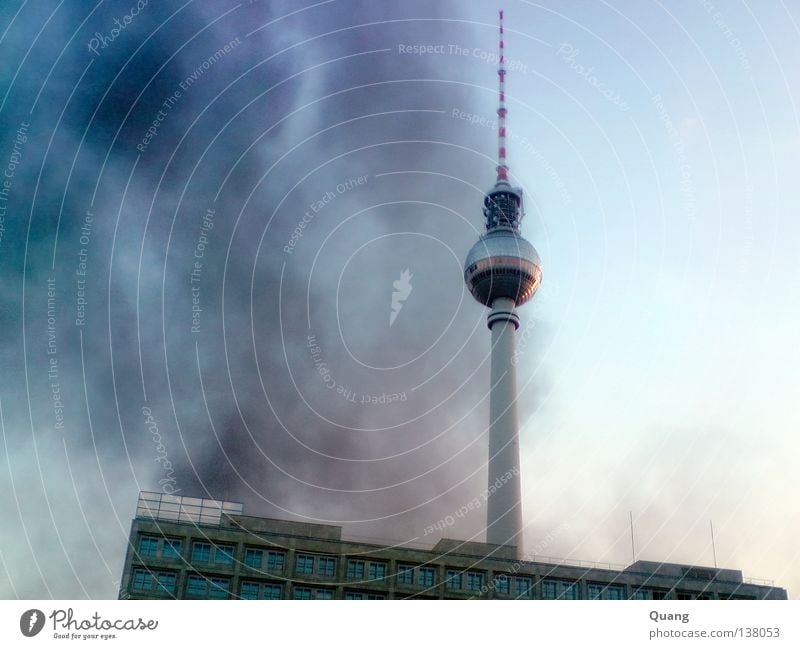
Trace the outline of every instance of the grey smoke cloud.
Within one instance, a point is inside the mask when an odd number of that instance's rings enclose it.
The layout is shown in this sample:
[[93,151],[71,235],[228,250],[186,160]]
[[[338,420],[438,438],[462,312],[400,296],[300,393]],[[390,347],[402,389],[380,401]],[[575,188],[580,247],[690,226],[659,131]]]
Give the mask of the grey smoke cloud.
[[[445,21],[449,7],[406,2],[402,7],[353,2],[322,5],[304,12],[268,3],[201,3],[176,10],[148,4],[112,39],[103,40],[125,13],[120,7],[24,9],[15,20],[5,11],[7,66],[4,76],[3,153],[23,119],[31,124],[11,190],[2,243],[2,401],[4,452],[0,581],[3,597],[114,597],[138,489],[151,489],[243,501],[250,512],[342,522],[350,534],[402,540],[420,536],[425,527],[484,489],[488,343],[484,313],[467,299],[461,281],[461,259],[478,232],[482,191],[492,178],[491,133],[448,117],[453,106],[491,106],[492,75],[448,59],[401,56],[397,43],[475,39],[478,27]],[[415,286],[390,330],[393,282],[408,267]],[[24,62],[23,50],[49,16],[51,21]],[[288,254],[284,249],[307,212],[311,217]],[[308,344],[311,335],[329,374],[322,375]],[[464,523],[463,532],[480,533],[478,519]]]

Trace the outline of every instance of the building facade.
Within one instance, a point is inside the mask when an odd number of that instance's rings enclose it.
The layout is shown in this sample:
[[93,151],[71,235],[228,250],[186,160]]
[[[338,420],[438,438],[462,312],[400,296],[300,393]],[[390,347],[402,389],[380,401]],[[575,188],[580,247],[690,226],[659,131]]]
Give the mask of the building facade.
[[133,521],[119,597],[134,599],[343,599],[347,600],[428,599],[787,599],[786,591],[768,583],[744,581],[741,571],[643,561],[618,569],[539,560],[535,557],[516,559],[516,547],[443,539],[430,549],[401,546],[388,546],[341,539],[341,527],[248,516],[240,504],[142,492]]

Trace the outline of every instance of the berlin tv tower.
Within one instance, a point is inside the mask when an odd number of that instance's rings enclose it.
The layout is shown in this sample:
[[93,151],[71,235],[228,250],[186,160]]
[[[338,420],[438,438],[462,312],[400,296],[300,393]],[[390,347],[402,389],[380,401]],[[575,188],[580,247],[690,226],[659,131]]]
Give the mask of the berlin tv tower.
[[515,366],[512,361],[515,348],[515,333],[520,321],[515,309],[533,297],[541,281],[541,262],[536,250],[520,233],[520,223],[524,214],[521,188],[512,187],[508,180],[508,166],[506,162],[506,125],[503,11],[499,13],[499,56],[498,159],[496,183],[484,198],[483,212],[486,222],[486,232],[471,249],[466,258],[464,276],[466,285],[475,299],[490,308],[488,323],[492,338],[491,367],[487,523],[487,544],[516,546],[519,555],[522,547],[522,518]]

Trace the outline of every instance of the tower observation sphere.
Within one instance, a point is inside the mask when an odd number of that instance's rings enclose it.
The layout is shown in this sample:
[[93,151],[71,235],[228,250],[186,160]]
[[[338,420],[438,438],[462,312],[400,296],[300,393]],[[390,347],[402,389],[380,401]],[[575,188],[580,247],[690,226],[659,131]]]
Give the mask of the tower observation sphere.
[[474,245],[466,257],[464,272],[465,283],[473,297],[481,303],[490,308],[497,298],[507,298],[513,300],[515,306],[520,306],[532,298],[540,284],[542,275],[540,259],[533,245],[518,233],[522,201],[521,190],[499,183],[486,197],[484,203],[484,212],[487,232]]

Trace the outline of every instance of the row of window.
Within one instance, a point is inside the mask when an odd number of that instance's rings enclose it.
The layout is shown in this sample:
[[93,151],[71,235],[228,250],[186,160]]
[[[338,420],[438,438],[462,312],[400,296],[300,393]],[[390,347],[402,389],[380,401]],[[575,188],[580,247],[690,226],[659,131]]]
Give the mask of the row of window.
[[[235,546],[228,544],[213,543],[202,541],[194,541],[191,545],[190,559],[192,563],[211,564],[222,567],[232,567],[235,559]],[[138,552],[141,557],[180,558],[182,543],[180,539],[161,538],[152,536],[140,536]],[[314,575],[331,578],[336,576],[336,557],[305,554],[297,554],[295,558],[295,574]],[[278,550],[265,550],[257,548],[245,548],[244,565],[249,568],[264,569],[271,572],[283,572],[285,568],[285,552]],[[350,559],[347,564],[347,578],[377,581],[386,579],[388,568],[387,562]]]
[[306,554],[297,554],[295,558],[295,574],[311,575],[315,574],[322,577],[334,577],[336,573],[336,558],[327,556],[318,556]]
[[[204,542],[206,541],[194,541],[191,545],[190,561],[194,563],[214,564],[218,566],[229,567],[233,566],[235,558],[235,546],[231,544]],[[138,553],[141,557],[158,557],[176,559],[181,557],[182,543],[181,539],[141,536],[139,540]],[[283,571],[285,566],[285,552],[250,548],[246,548],[244,558],[245,566],[277,572]]]
[[400,564],[398,566],[397,581],[399,585],[415,585],[425,587],[433,587],[436,580],[436,568],[431,566],[417,566]]
[[541,599],[550,599],[575,600],[579,599],[579,592],[578,583],[565,581],[547,579],[541,581],[542,591]]
[[346,575],[348,579],[367,579],[373,581],[377,581],[386,579],[388,566],[386,562],[369,561],[350,559],[347,564],[347,571]]
[[[307,587],[295,587],[293,590],[293,599],[298,600],[323,599],[328,600],[333,599],[334,592],[332,589]],[[386,599],[385,595],[381,594],[349,591],[345,591],[344,596],[344,600],[382,600]]]
[[[176,595],[177,573],[168,571],[152,571],[138,568],[133,571],[131,583],[132,590],[158,595]],[[226,577],[208,577],[195,574],[187,575],[185,591],[186,598],[209,599],[228,599],[231,595],[231,579]],[[241,580],[239,596],[242,599],[282,599],[284,587],[280,584],[265,583]],[[309,589],[295,588],[295,599],[309,599],[303,591]],[[333,590],[330,597],[318,596],[319,599],[332,599]]]
[[[170,571],[154,571],[138,568],[132,572],[131,590],[158,595],[176,595],[177,573]],[[207,577],[191,573],[187,578],[185,593],[187,598],[210,599],[227,599],[232,595],[230,577]],[[238,597],[242,599],[282,599],[284,586],[276,583],[241,580]],[[546,579],[541,582],[543,599],[557,599],[572,600],[579,599],[578,583],[559,580]],[[483,585],[483,573],[447,570],[446,589],[480,591]],[[499,575],[495,578],[493,587],[499,594],[510,594],[513,583],[515,594],[520,597],[530,597],[532,593],[532,578]],[[625,600],[625,586],[616,584],[600,584],[588,583],[588,599]],[[334,590],[329,588],[305,586],[295,586],[292,591],[292,599],[333,599]],[[634,591],[631,598],[639,600],[659,600],[667,598],[667,591],[643,588]],[[385,595],[365,592],[345,591],[345,600],[385,600]],[[415,570],[434,579],[434,573],[428,573],[429,567],[403,566],[401,574],[413,579]],[[676,591],[676,599],[710,599],[710,594]],[[738,598],[734,595],[719,594],[720,599]]]
[[160,556],[166,558],[180,558],[181,555],[182,543],[181,539],[153,537],[147,536],[143,536],[139,538],[138,554],[143,557],[155,557]]
[[[209,564],[222,567],[233,567],[235,551],[234,545],[195,541],[191,544],[191,559],[192,563]],[[336,557],[298,553],[295,558],[295,574],[332,578],[336,576]],[[278,550],[265,550],[257,548],[245,548],[244,565],[256,569],[265,569],[270,572],[283,573],[285,566],[285,552]],[[346,578],[352,580],[384,581],[387,577],[388,565],[386,561],[370,561],[358,559],[347,559]],[[139,555],[146,556],[180,557],[181,540],[175,539],[141,536],[139,546]],[[431,587],[436,583],[436,568],[431,566],[418,566],[399,564],[397,578],[398,584]],[[471,571],[447,570],[446,588],[450,590],[480,591],[484,585],[484,573]],[[528,577],[519,577],[515,579],[502,575],[495,578],[494,587],[499,594],[511,594],[512,581],[516,582],[515,595],[525,597],[531,592],[532,580]]]
[[484,574],[479,572],[466,572],[457,570],[447,569],[445,587],[450,590],[457,590],[480,591],[484,584]]
[[293,590],[293,599],[298,600],[310,600],[314,599],[321,600],[333,600],[334,590],[326,588],[302,587],[295,587]]
[[198,575],[189,575],[187,578],[186,593],[187,598],[214,599],[228,599],[230,592],[230,579],[222,577],[206,577]]
[[617,600],[621,600],[625,599],[625,587],[621,585],[605,584],[594,584],[590,583],[588,586],[588,598],[591,599]]
[[192,546],[191,561],[197,563],[211,563],[222,566],[232,566],[234,562],[234,558],[235,550],[233,545],[223,544],[215,544],[203,542],[193,542]]
[[[212,563],[224,566],[233,566],[235,549],[232,544],[217,544],[195,541],[191,547],[191,561],[202,563]],[[182,545],[182,539],[151,537],[153,536],[140,536],[137,553],[142,557],[158,557],[176,559],[181,557]]]
[[[632,598],[639,600],[662,600],[667,599],[668,591],[659,589],[639,589],[633,592]],[[677,590],[674,597],[679,600],[708,600],[713,598],[709,592],[694,592]],[[737,599],[741,598],[734,595],[723,593],[717,593],[718,599]],[[755,599],[750,597],[740,597],[744,599]]]
[[[336,574],[336,567],[337,559],[333,557],[298,553],[295,558],[295,574],[334,578]],[[350,558],[347,562],[346,579],[352,579],[378,581],[386,579],[388,570],[388,563],[384,561],[368,561]],[[284,570],[285,554],[280,551],[266,551],[254,548],[245,548],[245,566],[258,569],[265,568],[269,571],[278,572]]]
[[272,572],[282,572],[285,567],[285,552],[274,550],[265,550],[253,548],[245,548],[245,566],[257,569],[265,569]]
[[[234,545],[194,541],[192,545],[191,556],[192,563],[203,563],[226,567],[233,567],[235,552]],[[295,558],[295,574],[333,578],[336,574],[336,557],[298,553]],[[244,565],[248,567],[281,573],[285,566],[285,552],[245,547]],[[347,563],[346,578],[356,580],[382,581],[386,579],[388,567],[387,562],[349,559]],[[145,556],[179,557],[181,548],[181,540],[175,539],[141,536],[139,546],[139,554]],[[418,566],[399,564],[397,578],[398,584],[431,587],[436,583],[436,568],[431,566]],[[445,586],[449,590],[463,590],[477,592],[484,588],[484,573],[480,572],[447,569]],[[529,597],[533,586],[531,577],[515,577],[500,575],[494,579],[493,587],[500,594],[511,595],[512,581],[515,585],[514,594],[520,597]],[[576,584],[546,580],[543,584],[543,598],[548,599],[577,599]],[[223,587],[222,582],[218,579],[219,585],[194,583],[187,593],[193,596],[215,598]],[[618,596],[617,587],[595,592],[590,585],[590,598],[622,599],[625,595]]]
[[[235,560],[235,545],[192,541],[190,557],[193,563],[232,568]],[[181,558],[182,539],[142,535],[139,540],[138,553],[143,557]],[[244,566],[275,573],[285,571],[286,555],[284,551],[245,547]],[[336,557],[298,553],[295,558],[295,574],[333,578],[336,574]],[[175,594],[175,574],[168,571],[156,572],[137,570],[132,585],[133,589]],[[382,581],[387,578],[388,563],[384,561],[370,561],[358,559],[347,559],[346,578],[352,580]],[[433,587],[436,583],[437,567],[398,564],[397,584],[403,586]],[[526,598],[532,596],[533,578],[523,576],[497,575],[488,586],[499,594]],[[445,585],[447,590],[480,592],[484,587],[484,572],[447,569]],[[542,582],[542,599],[579,599],[578,583],[545,578]],[[623,585],[589,583],[588,588],[588,599],[620,600],[625,598],[625,589]],[[186,592],[192,596],[216,598],[225,586],[222,579],[210,580],[203,579],[205,586],[196,580]],[[666,599],[667,591],[655,589],[637,589],[632,594],[632,599],[657,600]],[[677,591],[677,599],[703,599],[709,595]],[[261,594],[247,599],[280,599],[280,593]],[[298,599],[326,599],[326,589],[311,589],[323,591],[321,596],[295,597]]]
[[[445,589],[450,590],[462,590],[476,592],[487,590],[492,590],[502,595],[513,595],[524,598],[531,597],[533,590],[533,578],[528,576],[496,575],[490,584],[485,584],[485,573],[476,571],[467,571],[449,568],[446,572]],[[413,584],[413,566],[400,566],[398,573],[398,584]],[[426,574],[426,586],[432,586],[435,579],[435,568],[429,567]]]
[[282,585],[278,584],[264,583],[248,581],[242,581],[240,588],[240,597],[243,599],[257,600],[258,599],[282,599],[283,591]]
[[131,589],[141,591],[152,592],[158,594],[175,594],[177,579],[177,573],[165,571],[153,572],[141,569],[135,569],[131,581]]
[[355,592],[345,591],[345,600],[385,600],[385,595],[372,593]]
[[[131,590],[158,595],[176,595],[177,573],[169,571],[154,571],[138,568],[133,571]],[[207,599],[228,599],[231,595],[231,579],[226,577],[208,577],[195,574],[187,575],[185,592],[186,598]],[[280,584],[241,580],[238,597],[251,600],[264,599],[271,600],[282,599],[284,586]],[[333,599],[334,590],[329,588],[320,588],[305,586],[295,586],[292,591],[292,599],[305,600],[317,599],[326,600]],[[347,591],[344,599],[358,600],[363,599],[385,599],[385,595]]]
[[[547,599],[576,599],[578,585],[565,582],[559,582],[552,580],[543,580],[542,585],[542,598]],[[615,584],[608,584],[588,583],[588,599],[619,600],[626,599],[625,585]],[[640,588],[633,591],[632,600],[663,600],[667,598],[668,590]],[[679,600],[711,599],[711,595],[707,593],[695,593],[677,590],[674,597]],[[725,598],[725,595],[719,595],[720,599]]]
[[530,577],[522,576],[512,577],[508,575],[497,575],[494,579],[493,584],[494,590],[498,593],[504,595],[511,595],[513,586],[513,593],[516,597],[525,598],[531,598],[533,590],[533,579]]

